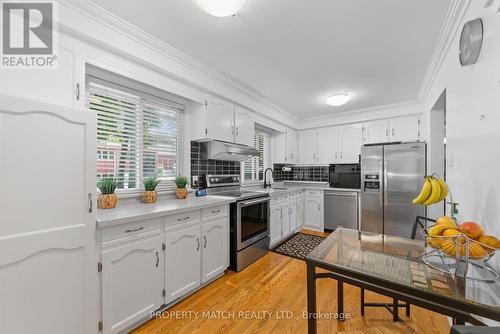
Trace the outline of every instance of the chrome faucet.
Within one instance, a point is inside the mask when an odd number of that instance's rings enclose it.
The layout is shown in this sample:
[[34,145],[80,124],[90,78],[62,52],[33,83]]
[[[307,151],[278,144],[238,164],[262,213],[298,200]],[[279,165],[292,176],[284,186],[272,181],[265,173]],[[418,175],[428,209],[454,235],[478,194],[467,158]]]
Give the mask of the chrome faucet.
[[271,182],[270,180],[268,185],[267,183],[267,171],[270,170],[272,174],[273,179],[274,177],[274,170],[271,168],[267,168],[264,172],[264,188],[270,187],[271,189]]

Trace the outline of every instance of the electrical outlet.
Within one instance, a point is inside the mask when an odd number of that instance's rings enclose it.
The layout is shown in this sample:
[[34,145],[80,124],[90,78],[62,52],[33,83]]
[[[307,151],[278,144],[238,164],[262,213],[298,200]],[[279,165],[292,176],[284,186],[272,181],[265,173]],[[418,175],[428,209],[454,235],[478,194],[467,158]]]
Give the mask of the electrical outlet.
[[455,158],[454,156],[454,152],[450,152],[449,157],[448,167],[454,167],[454,162]]

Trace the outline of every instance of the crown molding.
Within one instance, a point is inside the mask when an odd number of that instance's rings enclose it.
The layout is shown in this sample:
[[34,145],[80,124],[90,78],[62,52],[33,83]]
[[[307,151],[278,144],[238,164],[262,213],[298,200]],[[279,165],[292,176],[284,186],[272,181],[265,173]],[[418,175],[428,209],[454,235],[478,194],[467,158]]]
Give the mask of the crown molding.
[[460,26],[459,25],[463,19],[471,1],[472,0],[453,0],[451,4],[446,17],[437,43],[420,89],[418,101],[424,104],[430,92],[436,78],[455,37]]
[[[91,20],[97,22],[105,27],[130,39],[189,69],[202,76],[226,88],[231,89],[244,96],[248,97],[287,118],[295,122],[300,122],[299,118],[269,101],[262,94],[238,80],[223,74],[155,37],[127,21],[108,11],[89,0],[58,0],[60,4]],[[217,95],[217,92],[209,92]],[[239,101],[233,101],[239,104]],[[220,97],[227,98],[223,96],[219,95]]]

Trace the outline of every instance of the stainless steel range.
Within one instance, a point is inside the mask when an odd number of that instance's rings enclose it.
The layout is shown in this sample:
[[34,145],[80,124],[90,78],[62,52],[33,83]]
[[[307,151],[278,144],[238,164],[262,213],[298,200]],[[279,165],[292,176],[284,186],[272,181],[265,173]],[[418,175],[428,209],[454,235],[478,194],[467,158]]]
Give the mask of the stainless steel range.
[[240,271],[267,253],[269,246],[269,232],[270,212],[269,208],[270,198],[268,194],[264,193],[242,190],[239,175],[207,175],[206,179],[207,187],[207,191],[209,195],[225,196],[235,198],[236,202],[231,204],[230,213],[230,269],[236,271]]

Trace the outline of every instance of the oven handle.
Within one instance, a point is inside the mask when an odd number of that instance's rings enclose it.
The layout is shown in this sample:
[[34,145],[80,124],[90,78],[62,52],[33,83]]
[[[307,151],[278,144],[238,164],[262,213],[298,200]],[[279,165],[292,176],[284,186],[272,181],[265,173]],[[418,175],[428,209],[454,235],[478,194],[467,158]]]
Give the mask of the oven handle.
[[267,198],[263,199],[255,200],[251,201],[238,203],[242,206],[247,206],[262,203],[269,202],[270,200],[270,198]]

